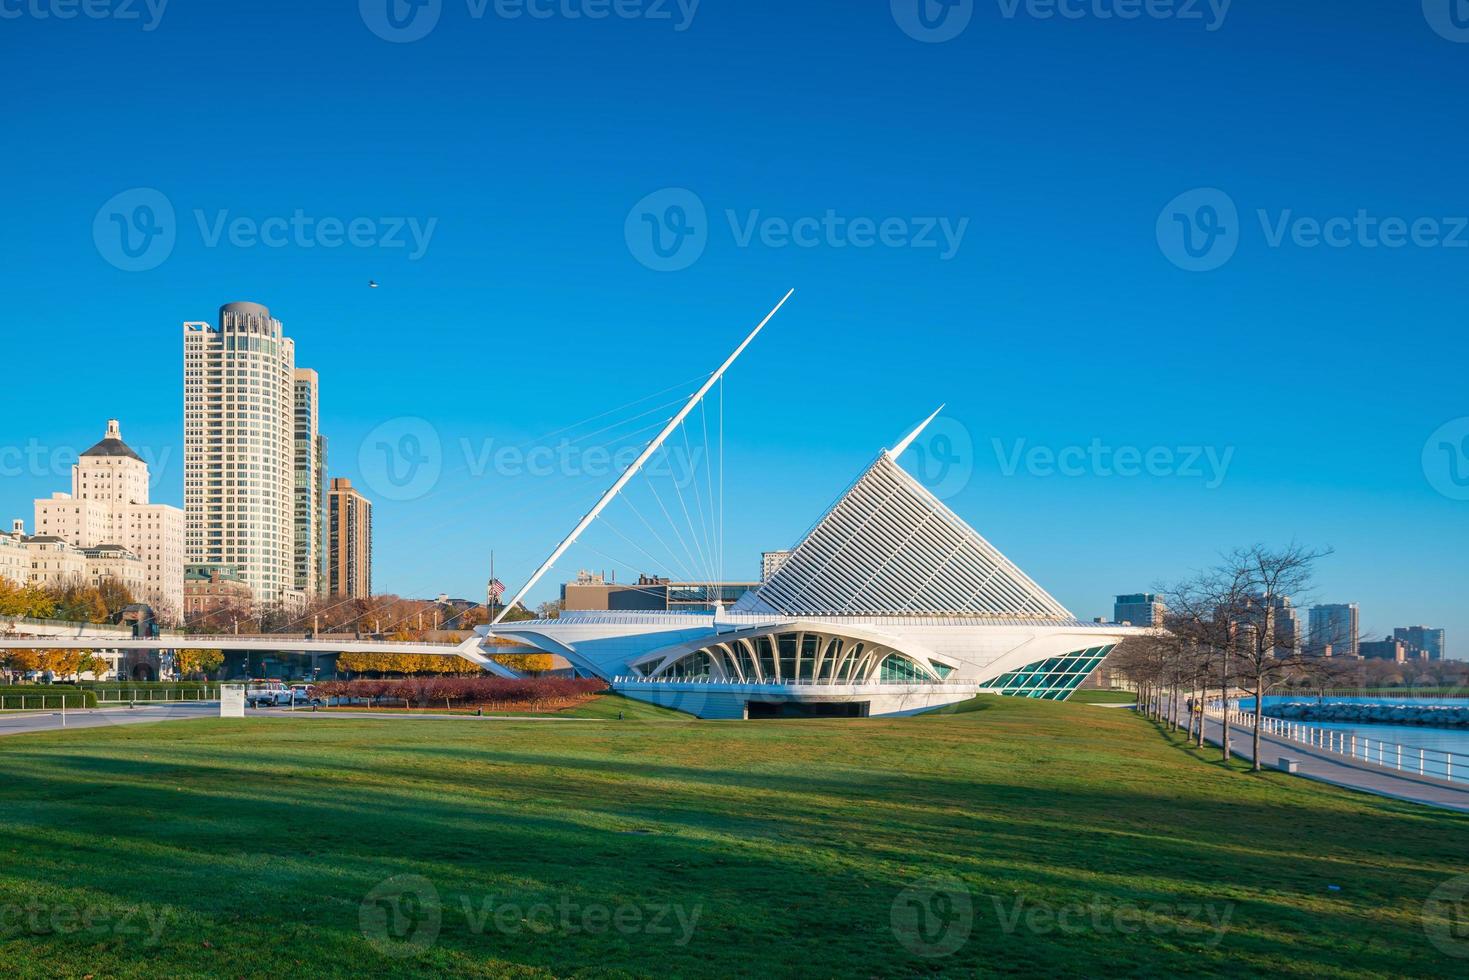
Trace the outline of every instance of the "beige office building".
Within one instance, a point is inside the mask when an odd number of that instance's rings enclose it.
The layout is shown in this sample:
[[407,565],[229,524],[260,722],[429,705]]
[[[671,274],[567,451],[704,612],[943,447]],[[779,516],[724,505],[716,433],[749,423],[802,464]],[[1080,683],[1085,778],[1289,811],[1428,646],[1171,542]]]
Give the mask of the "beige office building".
[[0,580],[4,580],[16,585],[23,585],[28,582],[30,561],[28,550],[25,543],[24,526],[23,521],[15,520],[13,531],[0,531]]
[[95,585],[104,568],[111,568],[136,599],[151,606],[161,623],[178,624],[183,613],[184,513],[178,507],[150,503],[150,480],[148,464],[122,440],[118,420],[108,420],[104,438],[82,454],[73,469],[71,494],[61,493],[34,502],[35,533],[38,539],[55,537],[76,549],[95,552],[93,570],[78,569],[76,573]]
[[264,305],[239,301],[221,306],[217,323],[188,322],[183,325],[185,363],[185,557],[187,565],[234,565],[260,607],[300,608],[305,595],[296,588],[295,537],[295,344]]
[[333,596],[347,598],[365,598],[372,594],[372,503],[355,490],[349,479],[333,478],[330,483],[328,529],[329,550],[328,563],[329,593]]
[[75,586],[99,587],[108,580],[118,582],[136,597],[142,594],[146,581],[143,562],[123,546],[107,544],[83,548],[54,535],[25,535],[22,521],[16,520],[12,532],[0,532],[0,575],[17,585],[29,585],[56,591]]

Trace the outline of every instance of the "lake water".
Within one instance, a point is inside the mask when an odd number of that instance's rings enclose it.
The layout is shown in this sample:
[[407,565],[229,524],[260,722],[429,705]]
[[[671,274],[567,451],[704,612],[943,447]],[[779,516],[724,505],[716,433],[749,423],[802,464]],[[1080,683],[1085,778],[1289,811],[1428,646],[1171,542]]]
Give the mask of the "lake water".
[[[1454,729],[1409,725],[1357,723],[1300,722],[1308,727],[1347,733],[1347,738],[1356,735],[1359,760],[1368,751],[1373,764],[1379,760],[1379,742],[1387,744],[1382,752],[1383,764],[1396,767],[1398,757],[1394,743],[1403,746],[1402,769],[1417,772],[1419,766],[1418,749],[1425,749],[1424,769],[1427,774],[1443,777],[1446,772],[1445,760],[1439,753],[1455,753],[1452,777],[1455,781],[1469,780],[1469,729]],[[1390,696],[1346,697],[1327,696],[1323,703],[1438,705],[1463,706],[1469,703],[1465,698],[1395,698]],[[1267,708],[1274,704],[1289,703],[1318,703],[1315,695],[1296,694],[1292,695],[1267,695],[1264,700]],[[1240,700],[1240,710],[1253,711],[1254,698]]]

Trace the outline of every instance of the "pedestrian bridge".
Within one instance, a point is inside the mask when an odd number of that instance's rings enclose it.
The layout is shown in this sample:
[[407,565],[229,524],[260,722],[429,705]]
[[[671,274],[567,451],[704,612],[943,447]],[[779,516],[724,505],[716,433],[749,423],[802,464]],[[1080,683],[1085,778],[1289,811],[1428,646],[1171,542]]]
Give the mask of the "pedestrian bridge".
[[106,630],[89,631],[83,626],[79,631],[58,635],[0,634],[0,651],[22,649],[78,649],[120,651],[148,651],[216,649],[227,652],[274,652],[310,654],[367,653],[459,657],[497,676],[512,678],[520,675],[486,655],[487,648],[498,654],[540,653],[544,651],[527,646],[486,645],[483,637],[476,635],[460,643],[378,640],[346,636],[307,637],[296,635],[273,635],[203,634],[141,638],[125,636]]

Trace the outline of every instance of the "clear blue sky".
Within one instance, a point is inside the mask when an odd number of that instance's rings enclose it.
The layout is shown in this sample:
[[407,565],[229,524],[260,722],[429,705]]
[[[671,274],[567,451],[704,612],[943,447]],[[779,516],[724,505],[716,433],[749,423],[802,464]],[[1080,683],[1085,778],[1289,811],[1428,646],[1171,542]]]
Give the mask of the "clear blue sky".
[[[888,3],[702,0],[691,19],[671,0],[657,17],[569,18],[586,0],[559,0],[551,18],[509,17],[444,0],[435,29],[411,44],[385,41],[355,4],[171,2],[159,21],[40,17],[50,0],[30,0],[0,31],[6,110],[5,361],[3,514],[28,518],[31,497],[66,488],[66,467],[15,465],[19,448],[87,447],[115,415],[129,441],[165,458],[155,498],[182,503],[181,325],[235,299],[267,303],[297,341],[298,363],[319,370],[333,474],[368,482],[358,451],[375,427],[402,416],[424,418],[444,446],[443,473],[427,496],[400,502],[377,494],[377,586],[406,594],[482,596],[490,548],[512,588],[539,562],[609,478],[473,475],[459,443],[531,444],[560,427],[709,371],[790,285],[799,295],[732,372],[726,392],[726,567],[731,576],[755,575],[760,550],[790,544],[877,450],[945,400],[947,433],[972,444],[950,503],[1081,617],[1110,614],[1111,596],[1182,576],[1229,546],[1295,540],[1333,548],[1313,599],[1360,602],[1365,631],[1422,622],[1449,628],[1451,651],[1466,654],[1469,508],[1425,444],[1440,426],[1469,416],[1462,293],[1469,247],[1370,247],[1363,232],[1339,248],[1269,240],[1283,218],[1433,219],[1445,239],[1468,209],[1462,100],[1469,48],[1434,31],[1416,3],[1240,3],[1203,19],[1042,18],[991,0],[953,40],[924,44],[901,29]],[[435,223],[425,249],[292,241],[277,247],[209,235],[221,221],[290,218],[297,210],[386,234],[397,217]],[[1185,271],[1166,239],[1168,202],[1195,188],[1218,188],[1237,209],[1235,251],[1213,271]],[[1167,471],[1122,477],[1083,461],[1080,476],[1053,475],[1027,451],[1092,446],[1209,448],[1229,462],[1221,481]],[[174,211],[172,252],[152,269],[125,271],[103,204],[131,188],[155,188]],[[696,262],[657,272],[635,204],[663,188],[688,189],[707,212]],[[897,220],[892,243],[860,248],[824,232],[810,248],[743,232],[751,220],[821,218]],[[592,538],[552,579],[583,566],[654,571]],[[956,250],[896,245],[938,217],[963,233]],[[668,219],[666,194],[644,210]]]

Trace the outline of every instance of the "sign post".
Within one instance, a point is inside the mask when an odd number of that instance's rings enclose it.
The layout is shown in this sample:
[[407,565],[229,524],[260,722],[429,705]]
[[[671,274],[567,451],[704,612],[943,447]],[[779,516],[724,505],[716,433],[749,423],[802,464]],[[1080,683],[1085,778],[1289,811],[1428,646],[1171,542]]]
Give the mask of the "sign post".
[[220,718],[245,718],[245,699],[246,687],[242,684],[220,684]]

